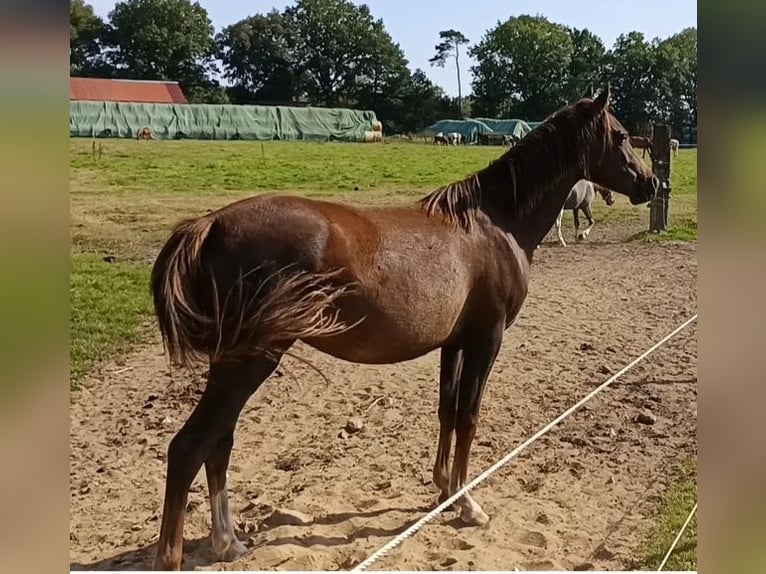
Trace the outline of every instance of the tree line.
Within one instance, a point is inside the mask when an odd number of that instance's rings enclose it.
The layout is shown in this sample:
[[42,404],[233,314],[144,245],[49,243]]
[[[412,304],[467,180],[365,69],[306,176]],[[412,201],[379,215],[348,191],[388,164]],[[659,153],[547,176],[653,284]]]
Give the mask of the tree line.
[[121,0],[104,21],[85,0],[72,0],[70,7],[70,74],[76,76],[178,81],[190,102],[251,104],[255,103],[350,107],[375,110],[389,133],[416,132],[439,119],[471,116],[510,117],[539,121],[560,107],[611,82],[615,90],[614,111],[632,133],[646,133],[651,122],[668,121],[677,137],[696,127],[697,30],[693,27],[668,38],[649,40],[637,31],[620,36],[610,51],[593,32],[566,27],[539,16],[512,17],[490,29],[474,45],[458,30],[441,31],[431,65],[442,65],[454,57],[458,76],[463,53],[474,57],[472,94],[451,98],[420,69],[411,70],[400,46],[389,35],[382,20],[374,18],[366,5],[357,5],[347,0],[299,0],[283,10],[253,15],[216,32],[205,9],[192,0]]

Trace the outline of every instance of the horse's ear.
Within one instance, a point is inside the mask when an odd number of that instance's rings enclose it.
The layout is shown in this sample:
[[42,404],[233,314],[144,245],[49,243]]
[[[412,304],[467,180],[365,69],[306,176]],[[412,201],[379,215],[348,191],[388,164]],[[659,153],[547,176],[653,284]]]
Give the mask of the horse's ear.
[[594,103],[599,112],[607,110],[611,99],[612,92],[610,83],[608,83],[606,87],[596,99]]

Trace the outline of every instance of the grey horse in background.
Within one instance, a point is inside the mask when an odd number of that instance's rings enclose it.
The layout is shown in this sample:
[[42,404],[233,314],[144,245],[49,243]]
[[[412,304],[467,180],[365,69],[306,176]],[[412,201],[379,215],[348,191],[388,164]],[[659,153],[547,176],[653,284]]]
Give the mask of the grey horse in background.
[[[563,214],[565,210],[570,209],[573,211],[576,241],[586,240],[594,225],[594,221],[591,210],[591,205],[596,195],[596,190],[600,194],[607,205],[609,206],[613,205],[615,201],[611,190],[598,185],[588,180],[582,179],[575,184],[567,197],[563,207],[556,219],[556,227],[558,239],[562,246],[566,246],[561,230]],[[579,230],[580,224],[578,210],[582,210],[588,221],[588,225],[582,232]]]

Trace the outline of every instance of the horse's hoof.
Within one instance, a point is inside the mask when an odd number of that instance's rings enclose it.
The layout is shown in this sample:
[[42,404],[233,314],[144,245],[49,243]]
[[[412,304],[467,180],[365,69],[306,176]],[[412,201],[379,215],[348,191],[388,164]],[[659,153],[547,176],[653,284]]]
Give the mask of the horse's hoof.
[[181,561],[176,562],[173,560],[165,556],[159,556],[158,554],[155,558],[152,565],[152,571],[181,571]]
[[[441,504],[449,498],[449,495],[443,492],[441,492],[438,498],[437,505]],[[454,503],[452,504],[446,508],[446,510],[451,511],[455,510],[456,509]]]
[[217,553],[217,557],[220,562],[231,562],[243,556],[248,553],[248,549],[242,542],[235,538],[233,542],[228,545],[222,552]]
[[460,518],[463,523],[467,526],[482,526],[488,523],[490,519],[488,515],[480,508],[476,508],[469,511],[465,511],[461,514]]

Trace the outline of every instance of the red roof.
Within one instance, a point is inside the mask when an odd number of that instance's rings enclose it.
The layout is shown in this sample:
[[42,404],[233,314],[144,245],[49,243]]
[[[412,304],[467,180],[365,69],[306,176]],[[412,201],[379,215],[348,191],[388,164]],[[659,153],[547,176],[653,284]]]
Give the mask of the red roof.
[[187,100],[177,82],[163,81],[149,81],[91,78],[70,77],[70,100],[111,101],[121,102],[166,103],[186,104]]

